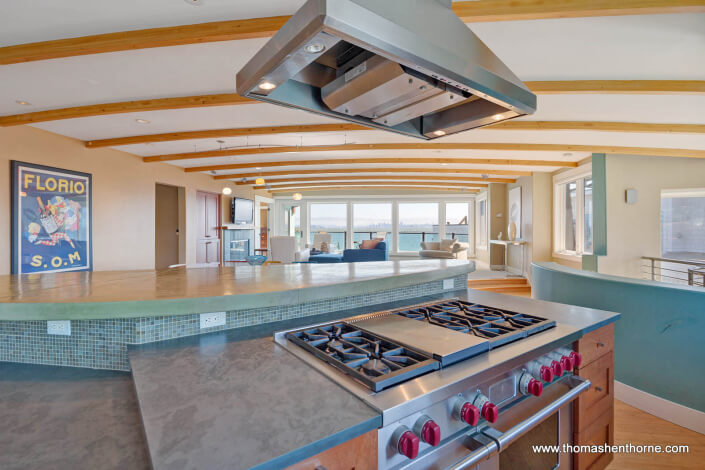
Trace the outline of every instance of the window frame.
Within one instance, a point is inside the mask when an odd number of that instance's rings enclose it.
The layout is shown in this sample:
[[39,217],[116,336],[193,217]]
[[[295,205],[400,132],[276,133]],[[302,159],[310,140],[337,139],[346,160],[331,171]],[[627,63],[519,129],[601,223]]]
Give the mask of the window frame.
[[[592,164],[588,163],[571,170],[553,176],[553,233],[552,256],[556,258],[565,259],[573,261],[581,261],[583,256],[594,254],[585,252],[585,189],[584,185],[585,179],[592,179]],[[569,183],[576,183],[576,218],[575,237],[576,247],[575,251],[565,250],[565,233],[567,226],[563,204],[565,200],[566,188]],[[593,228],[594,226],[594,211],[593,213]]]

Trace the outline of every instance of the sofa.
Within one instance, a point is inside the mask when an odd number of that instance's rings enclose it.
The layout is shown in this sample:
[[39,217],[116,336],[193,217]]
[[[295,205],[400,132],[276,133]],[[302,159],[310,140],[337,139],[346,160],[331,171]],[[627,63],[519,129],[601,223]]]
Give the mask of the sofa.
[[438,242],[422,242],[419,254],[420,258],[443,259],[459,259],[468,260],[468,254],[469,244],[460,242],[455,239],[445,239]]
[[389,261],[389,251],[387,243],[381,240],[373,249],[365,249],[361,248],[355,249],[344,249],[342,262],[351,262],[349,263],[357,262],[380,261]]
[[329,264],[330,263],[355,263],[360,262],[387,261],[389,258],[389,250],[386,242],[381,241],[372,249],[345,249],[342,254],[322,254],[310,256],[309,261],[313,263]]

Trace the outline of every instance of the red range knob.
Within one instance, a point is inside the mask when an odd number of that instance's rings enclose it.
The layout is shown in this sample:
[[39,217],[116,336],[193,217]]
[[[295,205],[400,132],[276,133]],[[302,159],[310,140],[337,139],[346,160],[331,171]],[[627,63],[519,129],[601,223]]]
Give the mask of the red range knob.
[[564,371],[572,371],[574,367],[573,366],[573,359],[567,356],[562,356],[560,359],[561,366],[562,366]]
[[553,373],[555,377],[559,377],[563,375],[564,371],[562,364],[557,361],[553,360],[551,363],[551,368]]
[[481,413],[484,419],[491,423],[495,423],[498,417],[499,411],[498,407],[494,404],[488,401],[483,405]]
[[419,439],[414,433],[410,431],[406,431],[400,437],[397,445],[397,449],[399,453],[411,459],[415,459],[418,455],[419,447]]
[[465,402],[461,409],[460,416],[461,420],[471,426],[477,426],[480,416],[480,412],[477,407],[476,407],[469,402]]
[[577,368],[581,366],[582,362],[582,354],[581,354],[574,351],[570,353],[570,357],[573,359],[574,367],[576,367]]
[[432,420],[428,420],[423,426],[421,434],[423,441],[433,446],[437,446],[441,440],[441,427]]
[[537,380],[532,378],[529,382],[528,385],[528,392],[532,395],[538,397],[542,394],[543,388],[543,386],[541,382]]
[[541,366],[540,370],[540,374],[541,380],[542,380],[547,383],[551,382],[553,380],[554,376],[553,372],[550,367],[545,366]]

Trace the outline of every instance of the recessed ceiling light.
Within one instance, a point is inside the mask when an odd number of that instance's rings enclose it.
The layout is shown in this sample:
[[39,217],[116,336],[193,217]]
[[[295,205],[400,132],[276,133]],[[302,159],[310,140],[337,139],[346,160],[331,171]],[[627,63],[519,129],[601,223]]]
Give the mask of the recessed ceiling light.
[[569,158],[573,156],[573,153],[568,152],[563,154],[563,157]]
[[441,166],[448,166],[448,163],[441,163]]
[[16,100],[16,103],[25,106],[29,106],[32,104],[28,102],[23,100]]
[[135,121],[140,124],[149,124],[150,122],[149,120],[143,119],[136,119]]
[[497,114],[491,117],[494,118],[492,119],[499,121],[497,120],[501,120],[503,118],[502,114]]
[[184,0],[186,3],[195,6],[200,6],[204,4],[204,0]]
[[254,168],[257,170],[261,170],[263,168],[259,167]]
[[232,193],[232,189],[228,187],[224,187],[222,190],[222,193],[225,195],[230,195]]
[[267,91],[275,89],[277,86],[277,85],[273,83],[268,81],[263,81],[265,82],[262,82],[257,86],[261,89]]
[[446,135],[446,132],[442,130],[438,130],[433,132],[434,135],[440,137]]
[[313,54],[317,54],[323,52],[325,49],[325,45],[320,43],[313,43],[308,45],[304,48],[307,53]]

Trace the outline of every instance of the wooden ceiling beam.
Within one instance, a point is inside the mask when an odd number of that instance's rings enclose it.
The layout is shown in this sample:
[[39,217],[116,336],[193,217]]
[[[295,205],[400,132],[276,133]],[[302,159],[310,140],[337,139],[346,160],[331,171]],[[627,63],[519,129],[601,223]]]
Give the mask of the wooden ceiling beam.
[[695,13],[705,11],[705,1],[701,0],[574,0],[548,1],[523,0],[480,0],[474,1],[453,2],[453,11],[465,22],[490,22],[547,19],[612,16],[658,14],[681,13]]
[[574,80],[572,81],[530,81],[525,83],[534,93],[543,95],[550,94],[701,94],[705,93],[705,80]]
[[[316,133],[362,131],[374,130],[367,127],[355,124],[313,124],[309,125],[273,126],[262,127],[219,129],[168,133],[134,136],[87,141],[83,144],[88,148],[98,148],[140,144],[202,139],[213,139],[259,135],[266,135]],[[634,133],[705,133],[705,124],[674,124],[586,121],[534,121],[510,120],[490,126],[480,128],[479,130],[520,130],[524,131],[559,130],[598,131]]]
[[299,191],[303,192],[318,191],[331,191],[354,190],[359,190],[402,189],[412,191],[438,191],[455,192],[461,194],[475,194],[481,191],[479,189],[457,188],[428,187],[411,185],[395,186],[344,186],[332,185],[325,187],[310,187],[288,188],[268,191],[272,194],[292,193]]
[[15,45],[0,48],[0,65],[4,65],[77,56],[133,50],[214,42],[270,37],[283,26],[289,18],[288,16],[271,17],[224,21],[127,31]]
[[[460,183],[425,182],[384,182],[333,182],[311,183],[306,182],[298,184],[292,183],[272,188],[272,190],[295,189],[306,187],[347,186],[362,186],[381,187],[414,186],[437,187],[447,188],[451,187],[475,189],[480,189],[488,185],[482,186]],[[261,186],[254,186],[255,189],[268,189],[263,185]]]
[[0,126],[13,126],[60,120],[117,114],[165,110],[248,104],[256,102],[236,94],[219,94],[212,95],[193,96],[155,99],[99,104],[35,112],[6,116],[0,116]]
[[705,134],[705,124],[672,124],[650,123],[617,122],[595,121],[534,121],[510,120],[490,126],[481,128],[491,130],[547,131],[562,130],[589,131],[622,132],[625,133],[687,133]]
[[[355,158],[353,159],[306,160],[297,160],[254,162],[235,164],[212,165],[184,168],[185,172],[217,171],[296,166],[314,166],[321,167],[331,165],[387,164],[432,164],[436,165],[449,164],[465,164],[502,165],[552,167],[578,167],[578,162],[526,160],[508,160],[504,159],[432,158]],[[489,174],[493,170],[486,170]],[[434,169],[427,169],[428,172]]]
[[[483,187],[488,187],[489,183],[515,183],[516,179],[487,179],[467,177],[445,176],[432,176],[428,175],[408,176],[390,175],[384,176],[372,175],[366,176],[342,176],[320,177],[285,178],[275,179],[265,178],[266,185],[275,185],[295,183],[335,181],[388,181],[392,182],[403,181],[416,181],[421,184],[425,181],[436,181],[442,183],[453,184],[472,183],[472,186]],[[244,182],[240,181],[234,183],[240,185],[262,186],[264,185],[257,185],[254,180]]]
[[[383,151],[416,150],[428,151],[435,150],[477,150],[500,151],[562,151],[566,152],[577,151],[591,152],[595,151],[592,146],[561,144],[534,144],[512,143],[387,143],[299,146],[261,147],[249,147],[243,148],[167,154],[143,157],[143,161],[147,163],[187,160],[220,157],[249,156],[298,153],[303,154],[325,152]],[[491,163],[503,165],[514,164],[524,164],[508,159],[492,159]],[[526,165],[539,166],[556,166],[555,162],[532,161]],[[487,159],[465,159],[470,163],[487,163]],[[453,163],[446,159],[442,159],[438,162]],[[530,162],[526,160],[522,162]]]
[[274,176],[308,175],[317,177],[322,174],[341,174],[364,173],[390,173],[394,174],[403,173],[422,173],[427,175],[436,174],[466,174],[489,175],[531,176],[533,172],[527,171],[522,171],[487,169],[469,169],[421,168],[349,168],[341,169],[319,168],[317,169],[295,170],[286,170],[278,171],[225,174],[212,176],[216,180],[233,180],[245,178],[256,178],[261,176],[266,178]]
[[[224,94],[163,98],[133,101],[109,103],[40,111],[0,117],[0,126],[10,126],[69,119],[115,114],[215,106],[227,106],[257,103],[259,102],[234,94]],[[582,94],[586,93],[603,94],[705,94],[705,80],[580,80],[576,81],[555,81],[525,82],[536,94]]]
[[[293,153],[306,154],[324,152],[351,152],[415,150],[466,150],[511,151],[579,152],[626,154],[653,156],[696,158],[705,158],[705,150],[670,148],[592,145],[510,143],[435,143],[391,143],[302,146],[256,147],[170,154],[143,157],[143,161],[147,163],[223,157],[268,155]],[[490,159],[442,159],[437,159],[438,163],[475,163],[505,165],[549,166],[560,166],[563,162],[536,160]]]
[[[126,31],[8,46],[0,48],[0,65],[5,65],[77,56],[152,48],[269,37],[281,28],[290,17],[286,16],[269,17],[215,22]],[[453,10],[464,22],[509,21],[558,18],[704,12],[705,0],[581,0],[542,1],[530,0],[481,0],[453,2]]]

